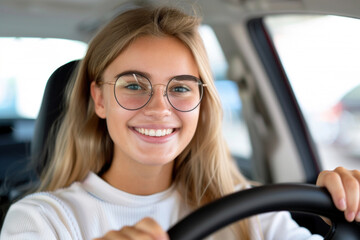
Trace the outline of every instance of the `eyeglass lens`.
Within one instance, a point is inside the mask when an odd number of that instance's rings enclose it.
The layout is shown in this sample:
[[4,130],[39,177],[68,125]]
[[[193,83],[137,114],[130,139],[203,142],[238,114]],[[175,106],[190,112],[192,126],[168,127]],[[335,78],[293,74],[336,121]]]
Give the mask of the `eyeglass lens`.
[[[150,100],[153,93],[153,89],[150,80],[143,76],[135,73],[128,73],[120,76],[115,83],[114,90],[115,97],[119,105],[124,108],[130,110],[136,110],[145,106]],[[174,108],[180,111],[190,111],[197,107],[201,100],[203,92],[203,86],[201,80],[193,76],[183,75],[172,78],[168,83],[166,87],[166,95],[169,102]]]

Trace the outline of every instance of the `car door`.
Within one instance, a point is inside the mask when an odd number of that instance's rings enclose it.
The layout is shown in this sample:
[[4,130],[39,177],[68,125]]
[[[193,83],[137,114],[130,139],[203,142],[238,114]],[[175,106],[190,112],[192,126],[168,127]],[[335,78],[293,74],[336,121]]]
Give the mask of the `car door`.
[[[319,172],[324,169],[332,169],[339,165],[350,168],[360,168],[357,150],[359,135],[358,127],[360,123],[355,110],[342,109],[341,116],[335,116],[335,111],[348,92],[355,88],[360,81],[358,64],[356,59],[359,54],[359,27],[360,5],[355,1],[316,1],[245,1],[238,5],[231,3],[234,10],[227,13],[228,23],[217,23],[213,27],[229,63],[228,75],[240,88],[243,115],[248,127],[252,148],[252,163],[255,179],[266,183],[273,182],[296,181],[314,183]],[[355,105],[360,101],[354,97]]]

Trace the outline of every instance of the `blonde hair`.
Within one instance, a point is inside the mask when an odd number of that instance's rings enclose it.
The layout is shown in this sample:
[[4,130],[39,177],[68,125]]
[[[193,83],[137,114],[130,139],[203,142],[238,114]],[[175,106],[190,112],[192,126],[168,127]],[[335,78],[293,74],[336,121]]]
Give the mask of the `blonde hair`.
[[[198,125],[196,132],[190,143],[180,155],[176,158],[173,177],[188,205],[195,208],[234,191],[235,186],[239,184],[246,184],[246,180],[241,175],[234,164],[221,133],[222,123],[222,110],[220,102],[213,80],[205,49],[201,38],[197,30],[200,23],[199,18],[185,14],[176,9],[167,7],[151,8],[137,8],[123,13],[114,19],[99,32],[91,42],[86,55],[81,62],[76,79],[69,88],[67,111],[58,131],[55,148],[49,163],[42,176],[42,184],[39,189],[49,191],[68,186],[75,181],[82,181],[90,171],[97,173],[102,171],[111,164],[113,149],[113,143],[107,131],[105,120],[101,119],[95,114],[93,101],[90,96],[90,85],[92,81],[101,81],[102,75],[107,66],[135,39],[143,35],[166,36],[172,36],[181,40],[192,52],[197,64],[202,81],[207,84],[202,101]],[[248,219],[236,224],[238,232],[243,239],[249,239]]]

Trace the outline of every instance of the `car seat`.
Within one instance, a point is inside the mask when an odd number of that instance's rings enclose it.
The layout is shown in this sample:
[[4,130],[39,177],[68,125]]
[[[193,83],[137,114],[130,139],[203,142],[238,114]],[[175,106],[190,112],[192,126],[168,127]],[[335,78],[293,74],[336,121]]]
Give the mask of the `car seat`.
[[22,182],[18,182],[18,176],[8,176],[13,179],[8,185],[0,197],[0,230],[5,216],[10,204],[28,192],[28,191],[33,189],[38,185],[41,172],[48,162],[48,149],[55,145],[55,137],[58,131],[53,126],[57,121],[61,121],[63,111],[65,106],[65,92],[66,88],[77,68],[79,60],[75,60],[61,66],[51,75],[47,82],[38,116],[35,122],[34,132],[31,144],[30,157],[31,161],[28,168],[25,166],[21,169],[16,170],[18,175],[21,175]]
[[35,123],[35,127],[31,147],[31,154],[35,172],[38,176],[40,174],[43,168],[48,162],[48,154],[47,149],[55,144],[55,137],[57,133],[56,129],[52,127],[57,121],[61,121],[62,115],[65,105],[65,98],[64,94],[67,86],[79,62],[77,59],[76,61],[72,61],[60,67],[52,74],[47,82],[38,116]]

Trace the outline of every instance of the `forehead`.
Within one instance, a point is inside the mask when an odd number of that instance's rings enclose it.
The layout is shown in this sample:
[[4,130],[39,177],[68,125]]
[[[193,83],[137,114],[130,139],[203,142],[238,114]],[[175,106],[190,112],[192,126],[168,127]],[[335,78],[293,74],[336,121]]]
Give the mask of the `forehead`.
[[125,71],[134,71],[145,72],[149,74],[151,78],[167,79],[177,75],[193,75],[199,78],[199,73],[197,65],[192,53],[186,45],[178,39],[174,37],[164,36],[166,37],[144,36],[136,39],[123,51],[117,57],[105,70],[104,74],[104,78],[112,78]]

